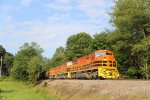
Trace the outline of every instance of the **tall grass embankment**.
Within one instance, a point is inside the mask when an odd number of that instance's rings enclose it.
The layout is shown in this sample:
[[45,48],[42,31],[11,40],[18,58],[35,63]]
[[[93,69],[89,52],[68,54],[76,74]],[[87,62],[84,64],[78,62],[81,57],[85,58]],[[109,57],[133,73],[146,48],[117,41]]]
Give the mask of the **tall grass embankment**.
[[58,99],[54,96],[52,96],[46,93],[47,92],[38,91],[32,86],[34,85],[28,85],[22,82],[11,81],[13,80],[6,78],[0,78],[0,100],[56,100]]

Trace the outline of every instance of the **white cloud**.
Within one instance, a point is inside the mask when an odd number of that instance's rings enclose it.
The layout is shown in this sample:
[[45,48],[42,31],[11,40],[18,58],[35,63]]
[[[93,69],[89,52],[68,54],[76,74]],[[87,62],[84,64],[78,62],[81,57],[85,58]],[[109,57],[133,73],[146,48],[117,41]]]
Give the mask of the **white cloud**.
[[[59,20],[60,16],[51,17],[47,22],[48,23],[36,20],[38,21],[27,21],[21,22],[14,24],[11,28],[12,23],[7,24],[8,27],[6,28],[3,28],[3,30],[0,29],[3,33],[8,33],[8,28],[10,26],[10,28],[9,28],[11,31],[9,32],[9,36],[4,36],[6,35],[4,34],[2,34],[2,38],[3,37],[6,39],[8,39],[6,46],[7,46],[9,41],[10,44],[14,44],[10,47],[14,48],[19,47],[25,42],[29,42],[34,41],[40,44],[45,51],[46,51],[45,54],[47,57],[50,56],[52,56],[52,53],[54,53],[55,49],[60,46],[64,46],[66,41],[67,37],[73,34],[75,34],[79,32],[83,32],[84,31],[88,33],[95,34],[95,30],[97,30],[93,25],[81,23],[72,23],[68,24],[62,23],[57,22],[58,17]],[[52,20],[55,21],[57,21],[55,22],[52,22]],[[55,18],[55,20],[52,19]],[[48,54],[49,52],[49,56]],[[11,29],[12,28],[14,29]],[[8,38],[9,37],[9,40]],[[13,41],[10,41],[11,40]]]
[[[108,12],[110,11],[110,7],[112,7],[114,3],[112,2],[109,1],[111,0],[55,0],[55,1],[44,5],[44,7],[45,7],[47,11],[63,11],[61,12],[65,11],[69,13],[71,12],[69,11],[74,12],[80,12],[80,14],[81,16],[81,14],[92,19],[109,17]],[[75,15],[76,17],[79,13],[74,13],[77,15]]]
[[68,11],[73,9],[73,7],[74,6],[70,5],[71,0],[56,0],[52,3],[46,4],[43,6],[45,7],[47,11],[52,10],[63,10]]
[[56,0],[62,3],[63,4],[67,4],[71,2],[71,0]]
[[33,1],[34,0],[21,0],[20,4],[22,4],[20,5],[27,7],[25,6],[30,6]]
[[8,15],[6,15],[4,19],[5,20],[8,22],[12,21],[12,16]]
[[[41,45],[42,47],[45,51],[45,56],[50,57],[54,52],[56,48],[60,46],[64,46],[67,38],[71,35],[80,32],[85,32],[89,33],[93,35],[97,32],[103,31],[108,20],[108,17],[106,9],[109,8],[111,4],[106,3],[105,0],[53,0],[55,1],[45,5],[46,9],[49,10],[54,10],[55,13],[50,13],[49,17],[45,16],[44,20],[36,18],[34,18],[38,20],[35,20],[31,19],[19,21],[15,20],[10,16],[8,16],[4,19],[9,20],[4,24],[6,25],[0,25],[0,43],[1,43],[5,44],[8,49],[16,52],[16,50],[10,48],[17,48],[21,46],[24,42],[29,42],[34,41]],[[32,4],[33,0],[21,0],[22,2],[21,1],[22,6],[29,6]],[[10,10],[9,7],[3,7],[3,10],[7,11]],[[55,10],[58,10],[65,11],[65,13],[60,13]],[[76,5],[72,5],[71,2],[72,1],[76,2]],[[74,9],[77,12],[83,12],[81,13],[74,13]],[[41,14],[43,13],[42,11]],[[5,39],[7,40],[2,40]]]
[[76,0],[78,4],[76,8],[77,9],[81,11],[91,17],[101,17],[105,16],[106,18],[107,14],[107,9],[111,9],[109,8],[113,5],[112,1],[111,3],[107,1],[109,0]]
[[5,18],[8,20],[12,20],[12,16],[6,16]]
[[0,5],[0,11],[1,13],[5,13],[9,12],[12,8],[10,5]]

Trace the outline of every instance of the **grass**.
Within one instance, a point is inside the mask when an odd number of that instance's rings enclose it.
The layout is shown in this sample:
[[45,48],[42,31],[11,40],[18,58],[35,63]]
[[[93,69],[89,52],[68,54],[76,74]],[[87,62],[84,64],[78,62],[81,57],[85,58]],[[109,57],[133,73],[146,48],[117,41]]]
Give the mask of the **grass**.
[[23,84],[25,83],[19,82],[13,82],[7,81],[4,81],[0,82],[0,100],[57,100],[57,98],[53,96],[48,95],[48,94],[41,92],[38,91],[38,92],[32,87],[28,85]]

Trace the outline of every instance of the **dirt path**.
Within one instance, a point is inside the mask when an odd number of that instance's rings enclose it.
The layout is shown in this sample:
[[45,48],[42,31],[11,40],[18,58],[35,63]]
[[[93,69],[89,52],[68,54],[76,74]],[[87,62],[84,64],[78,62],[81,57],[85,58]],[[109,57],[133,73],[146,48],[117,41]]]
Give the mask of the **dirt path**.
[[150,100],[150,81],[138,80],[48,80],[44,81],[36,87],[43,87],[45,83],[46,85],[45,89],[49,92],[60,97],[60,99],[65,100],[86,100],[124,100]]

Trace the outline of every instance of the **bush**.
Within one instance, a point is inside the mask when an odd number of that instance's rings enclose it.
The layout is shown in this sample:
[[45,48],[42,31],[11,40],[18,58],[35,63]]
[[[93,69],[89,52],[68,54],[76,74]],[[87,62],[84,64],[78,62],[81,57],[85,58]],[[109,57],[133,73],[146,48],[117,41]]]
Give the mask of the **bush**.
[[128,78],[136,79],[139,78],[141,76],[138,69],[134,68],[135,67],[130,67],[126,72],[127,79]]

